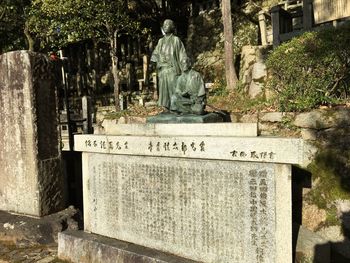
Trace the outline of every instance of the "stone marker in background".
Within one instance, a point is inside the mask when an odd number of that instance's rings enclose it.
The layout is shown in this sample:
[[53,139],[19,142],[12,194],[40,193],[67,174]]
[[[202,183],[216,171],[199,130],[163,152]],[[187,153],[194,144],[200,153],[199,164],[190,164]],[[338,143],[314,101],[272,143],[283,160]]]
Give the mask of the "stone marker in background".
[[59,137],[57,129],[56,92],[53,65],[44,55],[26,51],[16,51],[0,55],[0,129],[1,133],[0,140],[0,210],[2,210],[35,216],[42,216],[62,209],[64,200],[63,193],[63,180],[61,170],[61,156],[59,146]]

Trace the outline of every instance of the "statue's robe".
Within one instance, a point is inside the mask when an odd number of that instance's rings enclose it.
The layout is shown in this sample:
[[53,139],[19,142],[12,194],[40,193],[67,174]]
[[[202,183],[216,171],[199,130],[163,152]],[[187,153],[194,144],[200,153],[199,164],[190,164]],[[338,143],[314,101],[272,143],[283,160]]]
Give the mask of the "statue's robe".
[[183,73],[178,78],[175,92],[171,99],[171,110],[182,113],[196,114],[199,115],[204,113],[205,104],[206,102],[206,98],[205,85],[202,77],[199,72],[191,69],[188,71]]
[[184,61],[187,56],[184,46],[182,42],[177,36],[172,34],[166,35],[160,39],[156,47],[151,56],[151,61],[157,64],[158,77],[159,97],[158,104],[168,109],[170,108],[170,103],[171,98],[174,93],[176,84],[177,77],[181,74],[182,70],[181,61]]

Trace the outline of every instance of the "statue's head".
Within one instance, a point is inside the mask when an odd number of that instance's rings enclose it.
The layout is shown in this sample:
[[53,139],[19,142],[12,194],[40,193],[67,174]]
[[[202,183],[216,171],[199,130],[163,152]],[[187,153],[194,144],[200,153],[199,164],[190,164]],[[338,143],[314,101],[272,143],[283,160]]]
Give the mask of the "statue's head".
[[175,28],[175,25],[173,21],[169,19],[166,19],[163,23],[162,29],[165,34],[168,33],[170,33],[174,32]]
[[183,70],[183,71],[187,71],[191,69],[192,64],[190,58],[186,57],[187,58],[184,58],[181,62]]

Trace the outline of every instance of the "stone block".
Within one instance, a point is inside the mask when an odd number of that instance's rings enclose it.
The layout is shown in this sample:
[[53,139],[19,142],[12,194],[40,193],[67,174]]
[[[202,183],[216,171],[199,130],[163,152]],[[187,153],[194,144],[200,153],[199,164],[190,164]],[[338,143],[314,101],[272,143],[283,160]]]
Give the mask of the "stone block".
[[[102,124],[104,129],[103,133],[110,135],[123,135],[146,136],[162,136],[166,135],[171,136],[184,136],[188,135],[195,136],[242,136],[253,137],[257,136],[257,123],[214,123],[198,124],[199,123],[188,124],[190,123],[182,124],[116,124],[115,120],[104,120]],[[100,130],[99,134],[102,134]]]
[[253,98],[254,98],[261,94],[263,91],[264,84],[262,83],[257,82],[253,81],[252,81],[249,86],[249,90],[248,92],[250,97]]
[[[84,225],[85,231],[125,241],[168,253],[184,258],[200,262],[292,262],[291,227],[291,166],[269,163],[196,160],[177,158],[113,155],[115,154],[83,153]],[[141,259],[137,262],[149,262]],[[83,262],[77,259],[73,262]]]
[[307,155],[305,150],[307,145],[300,139],[287,138],[249,137],[226,137],[204,136],[123,136],[101,135],[74,135],[75,151],[102,153],[110,154],[147,156],[170,157],[175,157],[195,159],[259,162],[298,164],[302,165],[305,161]]
[[258,62],[253,65],[252,73],[252,77],[253,81],[260,82],[258,81],[262,82],[267,75],[266,65],[262,62]]
[[339,109],[335,110],[331,109],[327,109],[323,110],[315,110],[311,112],[301,113],[297,115],[293,125],[304,128],[319,129],[325,129],[333,127],[345,127],[350,125],[350,109]]
[[25,51],[16,51],[0,55],[0,129],[2,133],[0,140],[0,165],[2,169],[0,176],[0,209],[13,212],[35,216],[42,216],[61,209],[64,201],[63,192],[63,179],[61,175],[61,157],[59,145],[59,137],[57,127],[56,90],[54,76],[54,69],[52,63],[43,55]]
[[288,114],[281,112],[269,112],[265,113],[261,113],[261,115],[259,117],[260,121],[265,122],[282,122],[284,117],[291,117],[292,119],[293,115],[292,114]]
[[301,137],[305,140],[311,140],[313,141],[317,139],[317,130],[313,129],[302,128],[301,131]]
[[81,231],[67,231],[59,233],[58,237],[59,241],[58,252],[58,258],[71,262],[88,263],[94,262],[109,263],[138,263],[142,262],[147,263],[194,263],[196,262],[159,251],[134,244],[123,241]]

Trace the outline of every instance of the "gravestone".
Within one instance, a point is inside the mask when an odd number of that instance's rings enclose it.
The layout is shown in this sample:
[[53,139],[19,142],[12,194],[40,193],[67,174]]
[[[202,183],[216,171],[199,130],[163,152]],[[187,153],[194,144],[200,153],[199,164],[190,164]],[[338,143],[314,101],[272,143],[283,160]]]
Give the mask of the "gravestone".
[[[98,262],[274,262],[292,262],[292,244],[291,187],[291,163],[299,164],[303,162],[304,141],[298,139],[221,136],[223,137],[191,134],[192,130],[188,127],[187,135],[157,134],[142,136],[135,134],[135,130],[126,135],[75,135],[75,150],[83,152],[84,225],[85,233],[60,233],[59,238],[59,257],[74,262],[89,262],[86,258]],[[177,259],[170,259],[169,255],[176,255]],[[82,251],[81,246],[90,247]],[[109,237],[109,241],[99,236]]]
[[59,137],[57,129],[56,91],[53,66],[46,56],[26,51],[16,51],[0,55],[0,128],[2,135],[0,139],[0,210],[35,216],[42,216],[61,209],[64,201],[63,194],[63,180],[61,172],[61,156],[59,146]]

